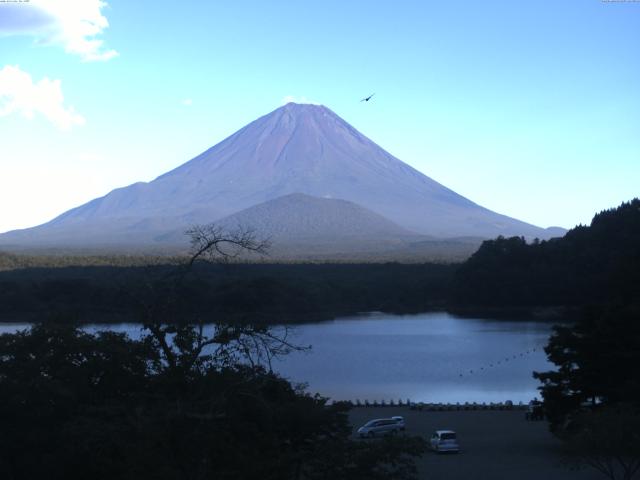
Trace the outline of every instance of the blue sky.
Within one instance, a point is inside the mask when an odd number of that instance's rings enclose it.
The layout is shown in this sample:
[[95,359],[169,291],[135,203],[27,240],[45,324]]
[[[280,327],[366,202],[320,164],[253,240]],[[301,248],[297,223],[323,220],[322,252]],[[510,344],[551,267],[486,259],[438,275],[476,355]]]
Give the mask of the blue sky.
[[[391,2],[295,1],[173,2],[74,0],[32,0],[28,3],[0,3],[0,231],[36,225],[108,191],[141,180],[146,182],[184,162],[289,99],[324,104],[392,154],[455,191],[488,208],[542,226],[587,224],[595,212],[640,195],[640,3],[592,0],[536,1],[403,1]],[[362,103],[358,100],[375,91],[372,102]]]

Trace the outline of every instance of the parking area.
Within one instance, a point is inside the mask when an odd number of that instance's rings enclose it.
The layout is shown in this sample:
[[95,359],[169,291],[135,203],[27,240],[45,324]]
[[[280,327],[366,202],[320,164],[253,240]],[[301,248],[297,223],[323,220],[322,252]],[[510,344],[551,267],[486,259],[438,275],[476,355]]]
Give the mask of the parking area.
[[350,418],[354,431],[369,420],[399,415],[405,417],[407,435],[420,435],[427,440],[434,430],[449,429],[457,432],[461,450],[460,454],[438,454],[430,451],[417,461],[421,479],[482,479],[497,480],[506,479],[529,480],[597,480],[602,476],[594,470],[588,469],[577,471],[570,470],[563,462],[560,442],[549,433],[546,421],[525,421],[524,411],[423,411],[411,410],[407,407],[361,407],[352,409]]

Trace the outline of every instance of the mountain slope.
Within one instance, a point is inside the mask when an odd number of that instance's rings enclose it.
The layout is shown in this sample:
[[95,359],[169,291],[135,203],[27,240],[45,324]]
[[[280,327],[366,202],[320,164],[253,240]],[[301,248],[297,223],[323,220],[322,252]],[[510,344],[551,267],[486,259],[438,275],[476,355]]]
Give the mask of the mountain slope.
[[333,199],[323,199],[303,194],[290,194],[246,209],[221,219],[218,223],[227,228],[232,229],[242,226],[249,226],[255,230],[257,234],[280,242],[299,241],[333,241],[338,242],[342,239],[360,238],[365,237],[382,239],[393,237],[417,236],[381,216],[352,202]]
[[[409,251],[415,243],[429,241],[430,237],[416,234],[401,227],[378,214],[349,201],[334,199],[326,199],[297,193],[287,195],[252,206],[217,221],[216,223],[229,231],[250,228],[259,239],[268,239],[272,245],[269,250],[271,258],[300,259],[311,256],[316,259],[323,258],[364,258],[382,257],[393,252],[409,257]],[[177,230],[157,239],[161,242],[172,243],[177,245],[185,239],[184,230]],[[421,258],[428,256],[434,248],[421,248],[418,252]]]
[[171,232],[196,223],[208,223],[269,200],[298,192],[317,197],[348,200],[373,211],[409,230],[442,238],[463,236],[486,237],[517,235],[545,238],[551,235],[543,229],[490,211],[453,192],[394,157],[360,133],[326,107],[290,103],[256,120],[192,160],[148,183],[139,183],[112,191],[107,195],[64,213],[50,222],[41,226],[0,236],[0,243],[121,244],[159,242]]
[[[304,194],[290,194],[248,208],[215,222],[230,231],[247,227],[252,229],[258,238],[270,240],[269,258],[273,260],[370,261],[455,261],[467,259],[479,246],[482,240],[476,238],[457,238],[441,240],[411,232],[375,213],[352,202],[314,197]],[[183,231],[175,231],[160,240],[178,243],[185,239]]]

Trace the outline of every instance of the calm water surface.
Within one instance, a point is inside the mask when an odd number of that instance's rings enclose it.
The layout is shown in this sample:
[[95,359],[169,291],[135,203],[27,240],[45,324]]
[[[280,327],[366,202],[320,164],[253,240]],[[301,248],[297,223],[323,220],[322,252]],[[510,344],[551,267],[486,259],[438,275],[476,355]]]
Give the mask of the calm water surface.
[[[293,382],[307,382],[309,390],[339,400],[406,400],[430,402],[496,402],[508,400],[525,402],[537,395],[537,383],[530,373],[552,369],[542,349],[552,329],[549,323],[461,318],[441,312],[410,315],[370,314],[296,326],[293,333],[293,341],[301,345],[313,345],[310,352],[296,352],[274,362],[273,368]],[[136,324],[92,325],[89,330],[109,329],[128,332],[133,338],[140,335],[140,326]],[[26,328],[27,324],[2,324],[0,332]]]
[[466,402],[528,401],[537,395],[538,382],[532,378],[532,371],[553,369],[542,349],[547,342],[551,329],[551,324],[526,321],[500,321],[459,318],[443,312],[401,316],[382,314],[342,318],[329,322],[300,326],[294,334],[299,344],[312,344],[311,352],[293,354],[276,363],[275,369],[293,381],[308,381],[309,389],[337,399],[406,400],[432,402]]

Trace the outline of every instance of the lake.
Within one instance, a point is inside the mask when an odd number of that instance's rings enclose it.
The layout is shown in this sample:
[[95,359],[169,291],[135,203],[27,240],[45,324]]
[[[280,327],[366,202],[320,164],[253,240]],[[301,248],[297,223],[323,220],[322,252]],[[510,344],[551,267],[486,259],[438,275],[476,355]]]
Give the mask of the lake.
[[[293,343],[313,346],[309,352],[295,352],[274,362],[273,368],[293,382],[308,382],[308,390],[339,400],[399,401],[450,402],[499,402],[507,400],[527,402],[537,395],[538,382],[532,378],[532,370],[543,371],[554,368],[547,360],[543,350],[551,331],[551,324],[531,321],[461,318],[442,312],[411,315],[398,315],[375,313],[340,318],[329,321],[294,326]],[[140,326],[135,324],[93,325],[87,329],[94,330],[107,328],[127,332],[134,338],[140,335]],[[29,324],[0,324],[0,332],[14,331]]]

